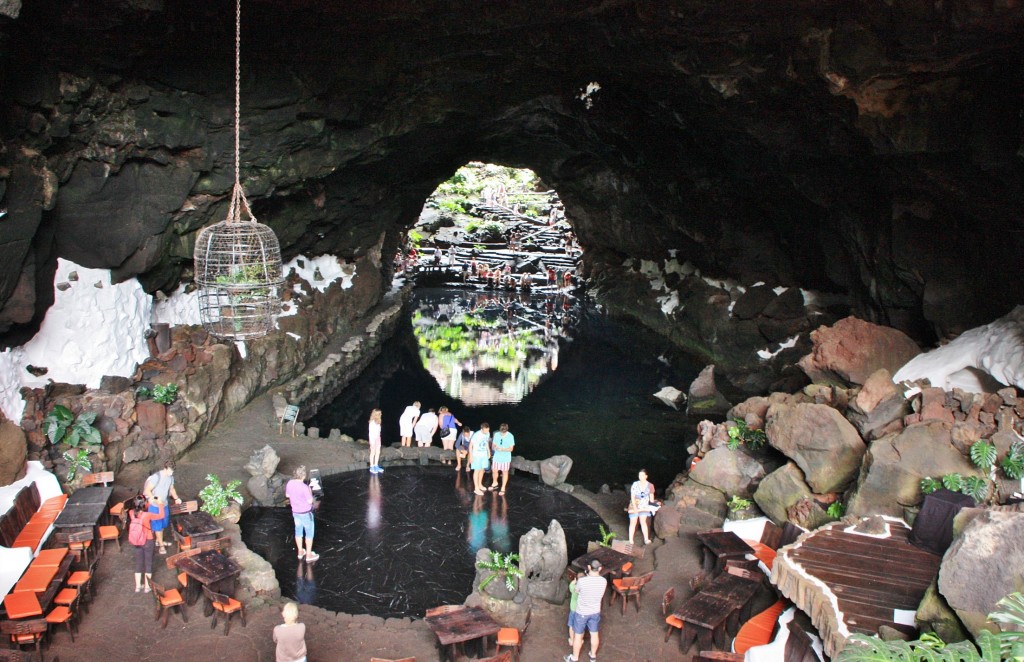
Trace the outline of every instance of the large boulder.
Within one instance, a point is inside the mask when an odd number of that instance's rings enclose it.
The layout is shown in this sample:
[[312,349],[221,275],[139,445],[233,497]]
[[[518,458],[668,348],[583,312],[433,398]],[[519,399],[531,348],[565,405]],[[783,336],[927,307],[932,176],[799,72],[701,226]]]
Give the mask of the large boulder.
[[985,624],[987,614],[994,610],[997,601],[1012,591],[1020,590],[1021,570],[1024,565],[1024,512],[985,510],[980,512],[963,511],[957,518],[957,525],[971,517],[945,554],[940,568],[938,584],[940,592],[971,633],[976,637]]
[[714,365],[707,365],[690,385],[687,400],[687,415],[692,417],[703,416],[723,416],[732,406],[718,390],[715,380]]
[[845,384],[862,384],[878,369],[886,369],[893,374],[921,351],[913,340],[898,330],[873,324],[854,317],[846,317],[830,327],[821,327],[810,334],[814,350],[799,361],[799,366],[812,381]]
[[894,425],[901,425],[904,416],[910,412],[910,407],[902,392],[897,389],[892,381],[890,373],[884,369],[879,369],[868,378],[863,387],[848,404],[846,416],[864,439],[871,440],[891,431]]
[[863,462],[863,467],[848,504],[848,513],[859,516],[879,514],[903,517],[904,507],[918,505],[923,498],[920,490],[920,480],[928,476],[938,478],[945,474],[980,475],[978,469],[953,445],[949,426],[941,422],[933,421],[913,425],[896,434],[883,437],[871,443]]
[[693,533],[721,526],[727,510],[726,497],[718,490],[687,479],[681,483],[675,485],[663,507],[659,509],[654,518],[654,529],[657,536],[663,538]]
[[562,527],[557,520],[552,520],[546,533],[534,527],[521,537],[519,546],[520,562],[529,595],[553,604],[562,604],[567,596],[568,585],[563,575],[568,563],[567,545]]
[[20,427],[9,421],[1,421],[0,426],[0,486],[6,486],[24,477],[26,472],[27,440],[25,433]]
[[967,639],[968,635],[956,614],[939,592],[936,579],[928,588],[917,609],[915,616],[915,620],[920,630],[935,632],[943,641],[950,642],[962,641]]
[[553,486],[564,484],[573,464],[571,457],[564,455],[557,455],[548,458],[540,462],[539,470],[541,479],[546,485]]
[[865,446],[856,429],[836,410],[826,405],[804,403],[795,405],[775,404],[769,410],[765,430],[770,444],[788,457],[795,461],[803,472],[807,483],[816,493],[839,491],[854,479],[859,469],[865,450]]
[[780,524],[788,520],[788,509],[799,501],[812,498],[812,493],[805,481],[802,473],[795,463],[790,462],[769,474],[760,482],[753,496],[754,500],[762,511],[774,521]]
[[701,462],[697,463],[689,473],[689,478],[693,481],[718,490],[727,495],[737,495],[744,498],[750,497],[766,474],[766,470],[760,462],[743,449],[731,450],[726,446],[721,446],[706,454]]

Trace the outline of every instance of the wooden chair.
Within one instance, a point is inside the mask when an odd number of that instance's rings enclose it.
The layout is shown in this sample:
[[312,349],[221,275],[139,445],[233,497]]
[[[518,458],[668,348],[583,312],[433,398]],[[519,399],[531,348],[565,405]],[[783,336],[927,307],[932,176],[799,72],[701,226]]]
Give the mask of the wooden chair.
[[672,604],[675,598],[675,587],[670,587],[664,592],[662,603],[662,610],[667,626],[664,642],[667,642],[674,628],[679,629],[681,633],[684,626],[683,621],[672,613]]
[[[613,539],[611,542],[611,549],[618,552],[632,556],[634,555],[634,547],[633,543]],[[614,578],[620,578],[625,576],[629,576],[634,566],[633,562],[627,562],[622,567],[619,573],[615,573]]]
[[81,597],[81,604],[84,605],[93,598],[93,590],[92,581],[97,561],[95,560],[89,565],[87,570],[81,570],[73,572],[66,578],[65,582],[66,586],[76,589]]
[[198,509],[198,501],[193,500],[169,506],[169,512],[171,516],[196,512]]
[[42,661],[41,643],[48,630],[48,625],[45,619],[41,618],[9,621],[11,620],[0,621],[0,633],[7,635],[9,642],[20,650],[22,646],[33,646]]
[[162,586],[150,580],[150,584],[156,605],[156,615],[155,620],[159,620],[162,614],[163,618],[162,628],[166,628],[171,610],[177,610],[182,617],[183,621],[187,623],[187,614],[185,610],[185,602],[177,589],[166,589]]
[[653,578],[654,571],[645,574],[639,577],[625,577],[621,579],[614,579],[612,582],[612,593],[610,594],[609,605],[613,603],[615,596],[617,595],[622,597],[622,613],[624,616],[626,603],[630,597],[635,599],[637,611],[639,612],[640,608],[640,597],[644,586]]
[[115,525],[100,525],[96,527],[96,537],[100,542],[99,555],[103,555],[106,541],[116,541],[119,553],[121,550],[120,539],[122,528]]
[[70,533],[59,530],[55,530],[51,536],[55,544],[60,545],[67,546],[69,550],[75,557],[76,562],[81,561],[87,564],[89,563],[89,552],[92,548],[92,542],[95,536],[93,530],[91,529]]
[[295,438],[295,428],[300,410],[299,405],[287,405],[284,410],[280,419],[279,426],[279,434],[283,434],[283,427],[286,422],[291,422],[291,436]]
[[113,471],[108,471],[104,472],[95,472],[84,475],[82,479],[82,486],[86,487],[94,485],[99,485],[106,486],[114,481],[114,475]]
[[725,569],[729,574],[760,583],[763,581],[764,575],[759,571],[754,571],[734,566],[727,565]]
[[[202,551],[197,548],[193,548],[167,557],[165,562],[169,570],[176,571],[177,569],[177,564],[180,559],[187,557],[194,556]],[[176,573],[176,578],[181,588],[186,587],[188,578],[187,573],[183,572]]]
[[79,597],[76,595],[69,605],[56,604],[45,617],[47,624],[56,627],[60,625],[66,625],[72,642],[74,642],[75,628],[74,620],[77,614]]
[[171,530],[174,540],[178,547],[179,552],[180,552],[192,549],[192,541],[191,536],[184,536],[172,526]]
[[444,605],[427,609],[424,615],[428,617],[454,612],[465,609],[465,605]]
[[230,538],[227,537],[217,538],[217,539],[199,542],[194,544],[194,548],[200,551],[214,550],[225,551],[230,548]]
[[212,621],[211,629],[215,629],[217,624],[218,614],[225,615],[225,635],[228,635],[231,621],[235,613],[239,613],[243,627],[246,626],[245,612],[244,605],[239,601],[226,595],[214,592],[205,585],[202,588],[204,595],[213,608]]
[[522,638],[529,627],[532,615],[532,608],[527,614],[526,620],[522,632],[515,628],[501,628],[497,634],[496,641],[495,655],[499,654],[502,647],[512,648],[516,662],[518,662],[522,642]]

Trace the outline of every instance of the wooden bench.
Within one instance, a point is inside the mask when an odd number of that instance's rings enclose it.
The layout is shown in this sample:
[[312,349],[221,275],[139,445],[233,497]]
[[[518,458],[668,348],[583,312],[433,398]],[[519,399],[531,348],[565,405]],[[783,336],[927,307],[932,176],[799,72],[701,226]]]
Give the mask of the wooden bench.
[[27,547],[33,550],[37,549],[44,540],[48,530],[62,507],[66,499],[64,495],[47,500],[47,504],[42,504],[38,488],[34,482],[19,490],[10,509],[0,519],[0,545],[7,547]]

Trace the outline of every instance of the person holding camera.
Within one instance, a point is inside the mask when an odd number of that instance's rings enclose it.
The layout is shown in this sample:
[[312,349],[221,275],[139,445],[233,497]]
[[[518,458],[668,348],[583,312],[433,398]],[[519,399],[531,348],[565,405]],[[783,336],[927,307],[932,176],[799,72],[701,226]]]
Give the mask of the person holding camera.
[[285,493],[290,503],[293,517],[297,555],[298,560],[304,559],[308,562],[319,560],[319,555],[312,551],[314,535],[314,511],[315,500],[311,489],[306,482],[307,471],[305,466],[300,466],[294,471],[293,478],[286,484]]
[[607,585],[607,579],[601,575],[602,566],[599,560],[594,559],[587,567],[585,575],[576,579],[576,589],[578,593],[576,610],[570,614],[570,626],[573,632],[572,645],[572,652],[563,658],[564,662],[578,662],[583,645],[584,631],[590,631],[590,647],[589,660],[596,661],[600,642],[599,629],[602,601]]

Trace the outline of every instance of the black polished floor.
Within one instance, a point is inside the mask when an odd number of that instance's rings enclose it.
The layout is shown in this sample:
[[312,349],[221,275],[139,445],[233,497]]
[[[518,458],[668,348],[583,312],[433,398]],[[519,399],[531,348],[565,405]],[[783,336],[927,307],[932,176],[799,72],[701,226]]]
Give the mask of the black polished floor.
[[395,467],[378,476],[360,472],[336,475],[324,479],[325,497],[317,513],[314,549],[322,556],[316,563],[300,563],[296,557],[290,511],[286,509],[250,508],[241,521],[243,538],[248,546],[273,564],[284,595],[303,603],[352,614],[371,614],[384,617],[421,616],[428,607],[462,602],[472,589],[474,556],[481,547],[508,552],[518,551],[518,538],[534,527],[546,530],[551,519],[557,519],[565,531],[571,559],[585,552],[588,540],[599,539],[597,514],[575,498],[540,483],[534,476],[513,476],[506,497],[493,492],[475,497],[469,473],[457,475],[451,466]]

